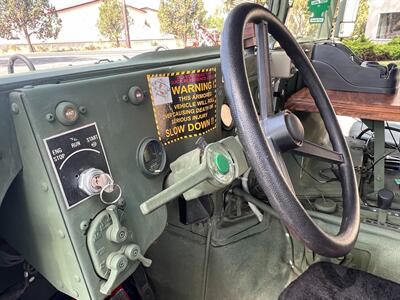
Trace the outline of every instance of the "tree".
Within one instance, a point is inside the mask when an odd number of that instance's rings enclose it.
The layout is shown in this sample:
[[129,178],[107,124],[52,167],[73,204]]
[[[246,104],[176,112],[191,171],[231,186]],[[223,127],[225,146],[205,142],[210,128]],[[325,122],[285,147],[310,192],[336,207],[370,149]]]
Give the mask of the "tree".
[[222,32],[224,20],[225,19],[221,16],[219,16],[215,14],[214,14],[207,18],[206,23],[207,27],[211,28],[215,28],[220,32]]
[[198,24],[204,24],[206,12],[204,8],[203,0],[161,0],[160,7],[158,15],[160,23],[160,28],[163,32],[172,34],[183,42],[186,47],[188,38],[194,34],[193,23],[198,21]]
[[115,43],[116,47],[120,46],[119,38],[120,38],[122,31],[124,27],[122,11],[122,6],[119,0],[103,0],[103,1],[99,8],[99,18],[97,24],[100,34],[107,38]]
[[314,29],[320,25],[318,24],[311,24],[309,20],[312,14],[308,9],[308,0],[297,0],[293,2],[293,6],[290,8],[289,13],[287,17],[287,26],[291,32],[296,38],[300,38],[308,36],[312,33]]
[[368,13],[369,9],[368,0],[360,0],[359,6],[356,19],[353,35],[354,36],[360,37],[360,36],[364,35],[365,31],[366,24],[368,19]]
[[216,28],[219,32],[222,32],[224,21],[224,6],[222,5],[218,5],[214,10],[211,15],[206,18],[205,23],[206,27],[212,28]]
[[[226,13],[230,11],[237,5],[242,2],[235,0],[224,0],[223,3],[223,11]],[[268,7],[270,1],[268,0],[253,0],[248,2],[253,2],[257,4],[259,4],[263,6]]]
[[41,40],[52,38],[56,39],[61,28],[61,20],[58,16],[54,6],[50,5],[48,0],[0,0],[0,37],[8,39],[13,39],[21,35],[26,39],[31,52],[35,51],[31,41],[31,37],[34,36]]

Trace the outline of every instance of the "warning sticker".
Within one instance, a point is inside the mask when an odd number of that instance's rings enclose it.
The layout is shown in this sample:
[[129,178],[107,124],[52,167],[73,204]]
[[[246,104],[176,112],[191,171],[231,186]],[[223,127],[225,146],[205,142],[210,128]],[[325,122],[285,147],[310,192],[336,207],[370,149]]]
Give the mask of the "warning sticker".
[[153,108],[159,138],[165,145],[187,138],[196,137],[204,134],[216,128],[216,68],[209,68],[180,72],[160,74],[149,74],[147,76]]

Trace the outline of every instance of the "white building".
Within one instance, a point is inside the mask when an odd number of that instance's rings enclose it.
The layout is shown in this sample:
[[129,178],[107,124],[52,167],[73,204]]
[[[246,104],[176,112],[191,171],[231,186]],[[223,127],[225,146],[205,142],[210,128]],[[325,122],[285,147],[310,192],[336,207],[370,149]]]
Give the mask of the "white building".
[[380,40],[382,41],[389,40],[396,36],[400,36],[400,0],[369,0],[369,12],[368,21],[366,27],[365,35],[372,40]]
[[[52,39],[41,41],[32,36],[32,43],[44,45],[53,44],[71,46],[102,42],[108,42],[107,37],[101,36],[97,27],[99,15],[99,8],[102,2],[101,0],[52,0],[51,2],[55,7],[59,17],[62,21],[62,27],[56,40]],[[147,48],[157,45],[165,45],[174,48],[175,44],[174,36],[168,34],[164,34],[160,32],[160,26],[158,16],[158,12],[159,0],[149,0],[141,3],[147,5],[138,7],[141,1],[136,0],[126,0],[126,5],[129,17],[133,22],[129,25],[130,38],[132,42],[132,46],[136,48]],[[26,44],[25,38],[9,41],[2,39],[0,44]],[[122,45],[125,38],[122,32],[121,39]]]

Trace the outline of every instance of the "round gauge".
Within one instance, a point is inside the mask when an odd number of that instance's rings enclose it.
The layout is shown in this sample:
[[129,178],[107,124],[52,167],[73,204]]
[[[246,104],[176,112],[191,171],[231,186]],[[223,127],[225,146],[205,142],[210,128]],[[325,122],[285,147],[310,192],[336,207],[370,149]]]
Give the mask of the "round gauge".
[[148,175],[152,175],[154,176],[162,173],[165,167],[166,163],[166,153],[163,144],[159,141],[153,138],[145,138],[141,143],[138,149],[138,161],[139,165],[144,173]]

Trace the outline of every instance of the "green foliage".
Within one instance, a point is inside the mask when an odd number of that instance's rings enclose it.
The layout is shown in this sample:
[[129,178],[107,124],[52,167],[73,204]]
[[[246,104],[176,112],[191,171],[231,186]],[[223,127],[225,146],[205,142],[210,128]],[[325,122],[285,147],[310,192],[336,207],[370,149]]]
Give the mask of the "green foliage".
[[211,15],[206,18],[205,23],[204,25],[208,28],[213,28],[217,29],[221,34],[223,28],[224,20],[224,6],[223,4],[219,4],[214,10]]
[[353,34],[353,36],[361,37],[365,33],[365,29],[368,18],[368,13],[369,9],[368,0],[360,0],[359,6],[358,10],[354,29]]
[[[225,12],[225,13],[230,11],[237,5],[242,2],[235,0],[224,0],[223,3],[223,12]],[[253,0],[252,2],[262,5],[266,7],[269,1],[270,0]]]
[[119,47],[120,45],[119,39],[124,27],[122,10],[122,6],[119,0],[103,0],[103,1],[99,8],[99,18],[97,22],[97,26],[101,35],[109,39],[110,41],[114,42],[116,47]]
[[289,29],[294,36],[299,39],[308,37],[312,37],[319,25],[320,24],[311,24],[309,21],[312,14],[308,9],[308,0],[295,0],[292,7],[290,8],[289,13],[286,24]]
[[205,22],[207,27],[211,28],[215,28],[220,32],[222,32],[224,22],[224,18],[221,16],[217,14],[213,14],[212,16],[208,17],[206,21]]
[[364,36],[359,37],[361,38],[350,40],[343,40],[343,43],[347,46],[358,56],[364,60],[378,61],[385,60],[400,60],[400,37],[397,37],[388,43],[384,44],[375,43],[369,40]]
[[50,5],[49,0],[0,0],[0,37],[8,39],[19,37],[21,35],[25,38],[29,46],[30,51],[35,52],[31,42],[31,36],[35,36],[41,40],[52,38],[56,39],[61,28],[61,20],[58,16],[54,6]]
[[188,38],[194,35],[193,22],[197,22],[200,24],[204,24],[206,12],[204,8],[203,0],[164,0],[161,1],[158,15],[160,23],[160,28],[162,32],[173,34],[177,38],[181,40],[186,45]]
[[85,50],[94,51],[92,50],[97,50],[101,49],[100,47],[93,44],[88,44],[90,45],[86,45],[84,48]]

